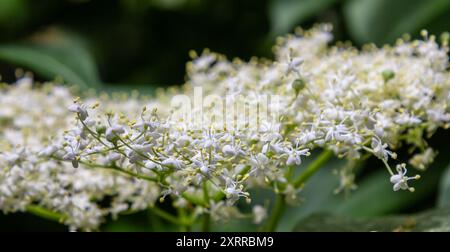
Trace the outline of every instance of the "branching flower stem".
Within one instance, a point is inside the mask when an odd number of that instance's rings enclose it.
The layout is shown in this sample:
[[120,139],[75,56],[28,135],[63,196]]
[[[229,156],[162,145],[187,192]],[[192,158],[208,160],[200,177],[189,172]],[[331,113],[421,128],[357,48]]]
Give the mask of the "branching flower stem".
[[[293,183],[295,188],[299,188],[316,172],[333,156],[333,152],[329,150],[324,150],[306,169],[303,173],[302,173],[295,179]],[[277,227],[279,221],[286,206],[286,201],[285,203],[284,197],[282,193],[277,193],[270,218],[268,219],[265,231],[275,231]]]
[[277,193],[275,199],[274,205],[269,219],[268,220],[264,231],[272,232],[276,230],[277,226],[282,214],[284,211],[286,203],[285,202],[283,194],[279,193]]
[[187,221],[187,219],[184,219],[178,218],[155,206],[149,208],[152,213],[163,219],[176,225],[183,226],[189,226],[191,225],[190,221]]

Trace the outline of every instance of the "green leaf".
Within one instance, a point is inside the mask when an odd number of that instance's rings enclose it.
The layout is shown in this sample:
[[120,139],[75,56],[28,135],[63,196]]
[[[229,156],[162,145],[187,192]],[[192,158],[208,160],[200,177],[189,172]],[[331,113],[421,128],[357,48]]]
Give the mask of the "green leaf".
[[0,26],[4,29],[8,29],[10,27],[15,28],[20,25],[26,20],[29,13],[29,9],[25,0],[0,0]]
[[441,210],[435,210],[413,215],[407,215],[391,216],[368,219],[364,219],[320,214],[316,214],[309,217],[299,223],[293,231],[301,231],[312,232],[316,231],[329,232],[339,232],[337,231],[356,232],[383,231],[387,232],[394,231],[423,231],[427,232],[431,231],[450,232],[450,209],[443,209]]
[[[357,180],[358,188],[348,195],[342,194],[335,194],[334,191],[339,185],[338,177],[331,172],[335,169],[340,169],[344,162],[340,160],[331,161],[325,165],[322,169],[309,180],[305,187],[299,195],[301,201],[298,205],[288,207],[281,219],[278,231],[288,231],[293,229],[295,224],[314,213],[321,213],[336,214],[341,216],[354,217],[372,217],[396,213],[412,208],[420,202],[429,197],[436,191],[438,183],[444,169],[450,160],[449,155],[438,155],[435,161],[422,176],[420,180],[410,183],[417,189],[413,194],[408,191],[394,192],[392,189],[392,185],[389,181],[389,175],[380,162],[376,162],[370,165],[378,165],[380,169],[371,174]],[[439,151],[443,153],[448,153],[448,148],[444,148]],[[409,173],[414,174],[414,170],[410,169]]]
[[450,205],[450,165],[449,165],[444,173],[441,178],[440,183],[438,198],[438,204],[437,202],[438,207],[449,207]]
[[[447,16],[450,9],[450,0],[398,0],[394,1],[390,0],[352,0],[344,3],[344,15],[347,22],[349,31],[354,40],[359,43],[373,42],[379,44],[391,42],[405,33],[412,33],[417,32],[421,29],[427,28],[432,29],[428,25],[437,19],[443,16]],[[450,22],[447,22],[446,29],[450,29]]]
[[272,1],[269,7],[270,13],[269,12],[272,28],[272,32],[274,35],[278,35],[286,33],[293,29],[297,25],[324,10],[337,0],[279,0],[277,1]]
[[50,80],[56,77],[62,77],[65,82],[72,84],[78,85],[83,88],[98,88],[101,83],[93,59],[83,44],[73,35],[58,32],[54,37],[46,35],[51,39],[45,38],[44,42],[9,45],[0,45],[0,60],[22,67],[27,68],[32,71],[37,73]]

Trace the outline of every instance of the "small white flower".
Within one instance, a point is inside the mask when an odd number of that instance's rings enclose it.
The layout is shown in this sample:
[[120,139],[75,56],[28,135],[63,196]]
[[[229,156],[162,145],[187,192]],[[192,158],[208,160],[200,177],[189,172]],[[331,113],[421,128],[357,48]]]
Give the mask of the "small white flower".
[[238,185],[237,183],[230,179],[228,179],[227,184],[225,191],[226,196],[229,201],[230,204],[234,204],[240,197],[246,197],[246,199],[249,195],[249,194],[243,191],[243,187],[242,185]]
[[78,147],[67,146],[63,149],[66,151],[65,155],[62,157],[64,160],[71,161],[74,168],[78,168],[79,164],[79,160],[80,156],[79,155],[79,151]]
[[421,123],[422,121],[421,119],[415,116],[410,115],[406,113],[404,113],[399,115],[398,115],[395,120],[395,123],[402,125],[407,125],[409,126]]
[[222,151],[225,155],[230,156],[235,156],[236,154],[236,150],[230,145],[225,145],[222,149]]
[[119,125],[114,125],[112,126],[107,128],[106,131],[105,136],[107,140],[111,142],[112,141],[122,134],[126,133],[125,132],[125,128],[123,126]]
[[373,136],[371,146],[373,150],[374,155],[383,160],[387,161],[389,156],[390,156],[394,159],[396,159],[396,154],[391,151],[387,150],[388,145],[386,143],[382,144],[381,140]]
[[317,134],[315,130],[309,130],[311,131],[304,132],[300,135],[297,141],[297,142],[299,145],[303,145],[313,141],[317,139]]
[[132,146],[130,146],[134,149],[132,150],[142,153],[147,153],[152,151],[152,145],[148,144],[132,144]]
[[76,103],[74,103],[68,107],[68,110],[72,112],[77,113],[82,121],[83,121],[88,117],[88,113],[86,109],[85,105],[80,105]]
[[251,162],[254,168],[264,169],[267,164],[269,163],[269,159],[266,155],[262,153],[258,153],[257,155],[252,157],[251,160]]
[[271,123],[265,122],[261,124],[260,129],[260,130],[262,134],[261,140],[267,142],[275,141],[281,139],[282,137],[280,133],[280,129],[281,125],[277,123]]
[[154,162],[150,160],[146,160],[144,163],[144,164],[146,168],[151,170],[155,169],[157,170],[161,170],[161,165]]
[[238,147],[236,146],[229,145],[225,145],[222,149],[222,151],[224,155],[229,156],[235,157],[239,155],[245,155],[245,152]]
[[258,224],[262,223],[267,216],[267,209],[260,205],[255,205],[252,210],[254,218],[253,221],[253,223]]
[[108,154],[106,158],[109,163],[115,162],[116,161],[120,159],[121,157],[121,155],[119,153],[113,152],[109,154]]
[[182,135],[181,136],[177,138],[176,143],[178,146],[182,147],[186,147],[190,145],[192,141],[192,138],[187,135],[184,134]]
[[164,160],[163,159],[162,164],[170,168],[179,170],[183,168],[184,168],[185,164],[181,160],[174,158],[168,158]]
[[134,125],[133,126],[134,129],[139,129],[137,130],[143,131],[147,130],[151,132],[153,132],[158,128],[159,124],[158,122],[141,122],[143,123],[138,123]]
[[213,167],[213,165],[206,164],[206,162],[204,160],[200,159],[201,160],[195,159],[197,160],[193,160],[193,162],[194,166],[198,167],[201,173],[203,173],[205,175],[209,175],[211,170]]
[[202,55],[202,56],[197,58],[193,61],[193,65],[194,65],[196,69],[200,70],[204,70],[208,68],[216,59],[215,55],[210,54],[208,55]]
[[297,150],[293,149],[295,148],[291,148],[287,150],[288,156],[288,158],[286,162],[286,165],[290,166],[293,165],[300,165],[301,163],[301,156],[309,156],[309,149]]
[[49,145],[51,146],[48,146],[40,152],[39,151],[39,156],[41,156],[48,157],[52,155],[56,152],[58,151],[58,147],[54,145]]
[[396,191],[400,190],[400,189],[404,190],[408,190],[412,192],[414,191],[414,188],[408,186],[408,181],[411,180],[416,180],[420,179],[420,175],[417,175],[413,177],[407,177],[406,175],[407,171],[406,166],[405,164],[400,164],[396,166],[397,174],[395,174],[390,177],[390,182],[395,185],[393,185],[393,190]]
[[8,153],[4,155],[5,157],[5,158],[10,166],[12,166],[16,164],[20,161],[21,157],[19,154],[15,153]]
[[304,61],[304,59],[300,57],[295,57],[291,59],[286,64],[285,62],[279,63],[279,67],[280,65],[281,69],[284,69],[284,74],[286,74],[286,75],[292,72],[299,72],[298,68]]
[[280,155],[285,153],[286,151],[285,146],[284,148],[284,143],[280,141],[274,141],[264,145],[261,152],[262,153],[266,154],[267,153],[270,151],[272,151],[276,153],[276,154],[280,154]]
[[429,118],[434,121],[437,122],[450,122],[450,113],[446,112],[444,108],[440,107],[438,108],[428,109],[426,112]]
[[434,160],[437,154],[432,148],[428,148],[422,153],[420,153],[415,155],[410,159],[409,163],[416,168],[420,170],[425,170]]
[[342,124],[337,124],[339,125],[333,126],[335,125],[328,127],[327,132],[324,140],[328,142],[333,140],[340,141],[345,141],[349,139],[349,138],[352,139],[352,135],[351,134],[346,126]]

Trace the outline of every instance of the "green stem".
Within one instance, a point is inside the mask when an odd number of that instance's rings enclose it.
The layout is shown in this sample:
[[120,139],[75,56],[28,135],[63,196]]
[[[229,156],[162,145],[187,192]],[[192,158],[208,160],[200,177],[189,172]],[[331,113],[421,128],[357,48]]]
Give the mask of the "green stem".
[[[294,184],[295,188],[297,188],[304,184],[312,175],[316,172],[333,156],[333,152],[329,150],[324,150],[306,169],[303,173],[302,173],[295,179]],[[275,202],[270,217],[267,222],[265,229],[267,231],[275,231],[282,214],[286,206],[285,200],[284,199],[283,194],[279,193],[276,196]]]
[[[80,161],[78,162],[90,168],[96,168],[113,170],[122,173],[126,174],[130,176],[149,181],[155,182],[159,182],[158,179],[144,175],[133,172],[121,167],[114,165],[103,165],[89,162],[85,161]],[[62,159],[55,156],[51,156],[52,159],[62,162],[66,161]]]
[[174,224],[182,226],[187,226],[191,224],[189,223],[188,223],[184,220],[182,221],[176,217],[159,208],[155,206],[153,207],[151,207],[150,210],[152,212],[156,215]]
[[[162,166],[167,167],[167,166],[158,161],[155,160],[135,149],[118,136],[116,135],[117,136],[119,141],[120,141],[127,147],[135,152],[140,156],[145,159],[147,159],[157,164]],[[169,166],[168,168],[170,168]]]
[[283,195],[279,193],[276,196],[275,202],[273,207],[272,212],[266,226],[265,231],[267,231],[271,232],[275,231],[278,224],[279,219],[280,219],[285,207],[285,201]]
[[210,214],[208,213],[204,213],[203,216],[202,228],[202,232],[209,232],[210,230]]
[[65,218],[65,216],[60,214],[44,208],[36,205],[29,205],[26,207],[26,211],[29,213],[42,218],[53,221],[58,222],[62,222]]
[[[78,118],[79,120],[87,131],[98,141],[106,147],[109,148],[111,147],[101,140],[100,135],[91,130],[80,117],[78,114]],[[123,144],[131,149],[140,155],[158,164],[163,165],[158,162],[135,150],[123,140],[116,134],[116,135],[118,138]],[[121,154],[126,157],[128,156],[115,144],[114,149],[115,149]],[[145,167],[145,165],[140,162],[136,162],[136,164],[140,165],[141,167]],[[156,171],[152,170],[154,172],[158,175],[159,175]]]
[[[178,216],[178,217],[180,220],[180,222],[187,222],[188,217],[187,217],[185,209],[181,207],[182,208],[177,208]],[[183,232],[189,232],[190,230],[190,225],[185,225],[187,226],[180,226],[180,231]]]
[[[207,212],[206,212],[202,214],[204,215],[203,216],[202,231],[204,232],[208,232],[210,229],[210,214]],[[209,205],[210,198],[209,197],[207,185],[207,181],[204,181],[203,186],[204,201],[205,205]]]
[[190,203],[195,205],[204,206],[204,202],[202,198],[188,193],[189,192],[183,192],[181,195],[182,197]]
[[316,172],[334,155],[332,151],[328,150],[324,150],[306,169],[303,173],[302,173],[295,179],[294,184],[295,188],[299,188],[301,186]]
[[209,196],[207,182],[209,181],[204,181],[203,186],[202,184],[203,193],[203,197],[204,205],[207,206],[209,205],[210,198]]
[[80,163],[92,168],[97,168],[114,170],[128,175],[134,177],[141,179],[148,180],[146,181],[158,182],[158,178],[157,180],[156,178],[147,176],[137,173],[127,170],[127,169],[116,166],[106,166],[98,164],[86,162],[84,161],[80,161]]
[[102,144],[107,147],[110,147],[102,141],[98,135],[98,134],[91,130],[85,123],[78,114],[78,118],[79,120],[87,131],[97,140]]

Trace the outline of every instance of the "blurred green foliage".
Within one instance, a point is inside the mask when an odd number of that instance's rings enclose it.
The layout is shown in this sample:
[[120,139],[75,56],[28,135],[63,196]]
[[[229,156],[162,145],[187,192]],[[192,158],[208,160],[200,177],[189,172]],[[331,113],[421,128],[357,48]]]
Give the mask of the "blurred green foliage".
[[[156,87],[183,83],[185,76],[185,63],[189,60],[188,51],[192,49],[200,51],[206,48],[233,57],[248,59],[253,56],[271,57],[271,49],[276,37],[293,31],[296,26],[307,28],[315,23],[326,22],[333,24],[335,40],[350,40],[357,46],[370,42],[381,46],[385,43],[392,43],[406,32],[417,38],[421,29],[426,29],[437,35],[445,31],[450,31],[450,0],[110,0],[0,0],[0,74],[5,82],[14,82],[16,67],[33,72],[38,80],[55,80],[80,86],[106,90],[112,90],[137,88],[149,93]],[[281,221],[280,230],[292,230],[296,224],[314,213],[324,212],[332,215],[313,219],[307,219],[295,230],[310,230],[311,223],[317,229],[339,229],[356,223],[360,227],[367,224],[353,217],[376,218],[373,223],[384,223],[385,219],[377,218],[387,214],[415,212],[434,207],[448,207],[450,203],[450,161],[446,155],[440,155],[416,186],[417,192],[413,194],[407,192],[393,193],[384,171],[379,170],[379,163],[374,160],[368,160],[358,176],[359,189],[348,195],[336,195],[332,192],[338,185],[338,177],[331,173],[344,164],[339,161],[331,162],[310,180],[301,193],[302,203],[298,206],[289,208]],[[172,231],[177,229],[147,211],[129,216],[121,216],[117,222],[108,222],[102,230],[108,231],[140,231],[163,230]],[[0,216],[0,230],[64,230],[63,226],[23,214]],[[249,220],[236,220],[224,225],[217,225],[214,230],[255,230],[256,226]],[[448,133],[439,132],[430,143],[442,154],[448,153]],[[253,192],[255,203],[266,205],[272,194],[263,191]],[[250,211],[249,206],[243,205],[243,211]]]
[[370,219],[363,219],[347,217],[336,218],[336,216],[321,214],[315,214],[298,223],[297,227],[293,230],[303,232],[313,232],[317,231],[330,232],[342,231],[349,232],[369,232],[373,231],[384,232],[412,232],[430,231],[433,232],[450,232],[450,209],[440,209],[414,215],[405,215],[381,217]]
[[0,58],[6,61],[19,66],[25,66],[34,72],[46,77],[51,78],[58,76],[69,83],[78,85],[83,88],[94,87],[100,85],[100,80],[96,66],[90,54],[82,44],[78,41],[76,37],[65,34],[60,36],[58,33],[58,39],[45,42],[36,42],[32,44],[16,44],[0,45]]
[[[52,79],[58,76],[70,83],[93,86],[102,82],[117,85],[169,85],[184,83],[185,64],[190,49],[200,51],[206,48],[234,57],[248,59],[253,56],[271,57],[271,50],[275,37],[293,31],[296,26],[309,27],[314,23],[325,22],[334,24],[336,40],[350,40],[359,46],[370,41],[380,45],[392,42],[406,32],[416,36],[423,27],[437,34],[450,30],[450,0],[225,0],[39,0],[0,0],[0,73],[6,81],[13,82],[15,68],[20,67],[35,72],[40,80]],[[41,65],[36,58],[44,59]]]

